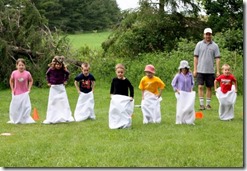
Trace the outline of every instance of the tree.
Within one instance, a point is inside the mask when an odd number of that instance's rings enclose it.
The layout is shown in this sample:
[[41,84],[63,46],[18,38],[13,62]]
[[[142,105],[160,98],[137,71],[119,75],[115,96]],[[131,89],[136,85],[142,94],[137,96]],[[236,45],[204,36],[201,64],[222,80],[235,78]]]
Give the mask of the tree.
[[160,9],[163,5],[173,3],[171,4],[176,6],[176,1],[169,1],[169,3],[165,1],[159,1],[159,8],[156,7],[157,3],[155,4],[148,0],[141,0],[139,9],[135,11],[125,11],[123,14],[123,18],[120,24],[116,28],[113,33],[108,40],[103,43],[102,46],[104,50],[107,55],[112,54],[112,55],[125,57],[126,56],[131,57],[135,57],[141,53],[145,53],[161,51],[170,51],[176,48],[177,43],[180,38],[196,39],[201,38],[201,31],[204,27],[204,22],[197,18],[192,16],[188,16],[183,13],[180,13],[174,10],[172,13],[166,11],[162,14]]
[[215,33],[217,33],[217,32],[222,34],[224,38],[226,43],[221,44],[221,48],[226,48],[231,51],[236,51],[241,54],[243,54],[243,1],[237,0],[221,0],[217,1],[209,0],[203,0],[203,4],[205,8],[207,14],[209,15],[207,25],[212,28]]
[[53,30],[55,28],[60,29],[65,32],[69,32],[72,33],[78,31],[85,31],[100,30],[107,29],[111,27],[117,22],[120,14],[120,10],[117,5],[116,0],[89,0],[85,1],[79,0],[65,0],[61,1],[57,0],[41,0],[43,1],[36,0],[32,0],[35,4],[40,12],[47,18],[49,27]]
[[8,86],[8,82],[11,71],[15,69],[15,62],[17,58],[22,58],[26,59],[27,63],[27,69],[31,71],[36,85],[41,86],[44,82],[44,75],[48,65],[55,54],[60,54],[67,55],[68,45],[66,38],[62,38],[56,33],[52,34],[46,25],[47,23],[45,19],[41,16],[35,5],[28,0],[19,0],[13,1],[9,0],[0,0],[0,54],[1,58],[0,79],[2,86]]
[[208,20],[208,24],[215,32],[219,32],[224,31],[230,29],[239,29],[243,30],[243,1],[241,0],[220,0],[216,1],[212,0],[203,0],[202,4],[203,4],[207,14],[209,15]]

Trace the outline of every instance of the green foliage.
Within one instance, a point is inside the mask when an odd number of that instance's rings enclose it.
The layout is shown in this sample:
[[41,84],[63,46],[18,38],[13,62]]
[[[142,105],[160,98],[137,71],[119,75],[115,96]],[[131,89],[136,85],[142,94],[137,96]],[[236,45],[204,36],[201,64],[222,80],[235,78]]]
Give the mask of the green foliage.
[[180,38],[197,39],[201,36],[201,30],[203,30],[205,23],[196,18],[185,16],[179,13],[161,13],[157,9],[147,5],[148,6],[141,6],[140,11],[130,11],[124,13],[123,19],[113,33],[102,45],[106,55],[113,55],[119,57],[131,57],[133,58],[143,53],[160,52],[167,51],[169,52],[176,48],[178,42]]
[[243,30],[239,29],[228,29],[223,32],[217,33],[216,32],[215,39],[220,44],[222,48],[225,48],[229,50],[230,51],[237,51],[239,54],[243,55]]
[[48,21],[48,25],[51,30],[61,29],[62,31],[70,33],[74,33],[80,31],[104,30],[109,28],[116,24],[120,15],[120,11],[115,0],[89,0],[85,1],[77,0],[65,0],[61,1],[55,0],[33,0],[33,1],[41,13]]
[[52,34],[46,25],[46,21],[39,13],[35,6],[29,0],[25,0],[13,1],[2,0],[0,4],[1,11],[0,12],[0,40],[1,70],[1,78],[0,76],[1,87],[8,87],[8,81],[12,70],[15,70],[15,62],[17,58],[24,58],[27,64],[27,68],[31,73],[34,79],[34,85],[39,86],[43,86],[45,83],[45,78],[44,73],[46,72],[48,65],[51,61],[54,55],[61,55],[69,56],[69,43],[66,37],[61,37],[59,32],[53,32]]
[[222,0],[218,1],[212,0],[202,0],[205,9],[208,16],[208,24],[215,32],[219,32],[224,31],[230,29],[239,29],[243,30],[243,1],[241,0]]

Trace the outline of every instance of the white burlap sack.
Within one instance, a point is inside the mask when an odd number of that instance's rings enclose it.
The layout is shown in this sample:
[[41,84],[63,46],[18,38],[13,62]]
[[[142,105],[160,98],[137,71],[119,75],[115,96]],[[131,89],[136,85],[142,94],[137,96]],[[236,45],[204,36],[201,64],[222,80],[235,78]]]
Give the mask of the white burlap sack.
[[235,87],[236,86],[232,85],[232,89],[226,93],[222,93],[220,86],[216,91],[216,97],[218,98],[219,104],[219,116],[220,120],[229,120],[234,118],[234,106],[236,101],[237,95],[235,92]]
[[134,109],[134,100],[131,101],[131,98],[127,96],[121,95],[112,95],[111,98],[109,112],[109,127],[110,129],[127,128],[131,127],[132,123],[132,116]]
[[64,122],[70,122],[74,121],[74,118],[72,117],[72,113],[70,109],[70,106],[68,100],[67,94],[65,88],[66,87],[62,84],[58,85],[51,85],[49,94],[48,105],[47,109],[46,118],[43,122],[44,124],[48,124]]
[[17,124],[22,124],[35,123],[35,122],[31,116],[31,103],[30,101],[29,92],[24,93],[19,95],[13,95],[12,93],[12,98],[9,109],[9,113],[10,121],[8,121],[8,123]]
[[94,96],[92,91],[88,93],[85,93],[81,92],[78,98],[78,99],[75,110],[74,115],[75,121],[79,122],[87,119],[96,119],[96,117],[94,111]]
[[195,118],[195,108],[194,110],[195,98],[196,94],[195,91],[190,92],[180,91],[180,94],[176,93],[175,94],[176,100],[177,98],[176,111],[176,124],[194,124]]
[[148,91],[144,91],[144,98],[141,103],[141,108],[143,116],[143,124],[152,123],[160,123],[161,121],[161,116],[160,103],[162,100],[161,96],[159,99],[155,94],[154,94]]

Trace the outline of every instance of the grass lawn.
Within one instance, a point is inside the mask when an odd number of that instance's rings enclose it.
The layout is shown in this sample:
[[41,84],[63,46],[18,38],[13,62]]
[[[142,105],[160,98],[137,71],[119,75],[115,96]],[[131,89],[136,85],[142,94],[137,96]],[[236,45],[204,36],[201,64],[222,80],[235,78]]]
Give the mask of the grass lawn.
[[101,43],[105,41],[111,33],[112,32],[98,32],[96,33],[92,33],[74,34],[70,34],[68,37],[70,40],[73,48],[78,49],[81,47],[87,46],[92,49],[98,50],[101,49]]
[[[218,101],[214,94],[212,98],[212,110],[208,111],[203,111],[205,118],[196,120],[195,125],[175,125],[176,100],[173,92],[164,91],[162,96],[163,100],[161,103],[162,117],[162,122],[159,124],[142,124],[142,114],[140,108],[135,108],[132,129],[126,129],[110,130],[108,126],[108,114],[110,98],[109,93],[109,85],[98,83],[95,90],[95,108],[96,120],[88,120],[81,122],[60,124],[44,125],[41,123],[45,118],[49,89],[33,88],[30,94],[32,106],[37,108],[40,119],[35,124],[23,125],[15,125],[6,123],[9,119],[9,106],[11,99],[11,95],[10,90],[1,90],[0,97],[0,123],[1,121],[0,133],[7,132],[13,134],[10,136],[0,136],[0,166],[5,167],[163,167],[207,167],[211,168],[226,167],[236,168],[244,166],[243,103],[243,96],[238,96],[235,108],[235,119],[232,121],[220,121],[218,117]],[[78,96],[75,87],[66,87],[72,113],[74,111]],[[141,104],[141,91],[135,88],[135,104]],[[198,98],[196,98],[196,111],[199,105]]]

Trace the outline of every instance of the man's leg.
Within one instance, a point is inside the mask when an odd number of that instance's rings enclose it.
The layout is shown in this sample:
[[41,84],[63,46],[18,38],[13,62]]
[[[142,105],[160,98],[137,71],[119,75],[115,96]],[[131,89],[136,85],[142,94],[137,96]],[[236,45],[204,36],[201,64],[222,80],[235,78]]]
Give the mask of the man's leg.
[[206,109],[209,109],[210,111],[211,107],[210,102],[211,102],[212,92],[212,88],[214,85],[215,75],[213,74],[209,74],[207,75],[206,76]]
[[211,87],[207,87],[206,90],[206,109],[211,109],[210,103],[211,101],[212,92],[212,88]]
[[200,73],[197,73],[197,79],[198,89],[198,93],[200,105],[200,110],[205,110],[204,101],[204,75]]
[[198,85],[198,91],[200,106],[200,110],[205,110],[204,101],[204,85]]

